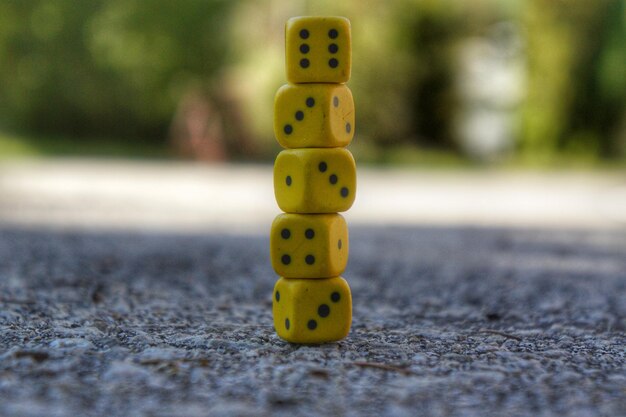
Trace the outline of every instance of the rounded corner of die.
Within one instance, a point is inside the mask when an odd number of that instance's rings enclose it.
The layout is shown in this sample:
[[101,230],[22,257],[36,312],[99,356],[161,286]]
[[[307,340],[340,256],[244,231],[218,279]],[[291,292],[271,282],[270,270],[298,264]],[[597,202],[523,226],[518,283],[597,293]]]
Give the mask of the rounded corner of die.
[[281,97],[288,91],[293,88],[293,85],[288,81],[288,82],[280,86],[277,90],[275,96],[276,100],[279,97]]
[[289,331],[285,329],[285,323],[275,321],[274,326],[276,333],[282,340],[286,342],[293,343],[292,338]]
[[288,18],[285,23],[285,30],[288,32],[290,28],[291,28],[299,22],[305,17],[303,16],[295,16]]
[[271,229],[273,230],[277,227],[281,225],[284,221],[287,213],[281,213],[277,215],[272,222]]
[[350,151],[348,149],[342,148],[342,150],[347,159],[349,159],[352,164],[356,166],[356,162],[354,157]]
[[290,151],[289,149],[282,149],[278,154],[275,159],[274,169],[274,173],[275,175],[279,173],[283,168],[281,166],[288,161],[291,156]]
[[276,198],[277,204],[282,211],[292,213],[298,213],[297,209],[299,208],[297,206],[292,204],[288,204],[282,196],[276,195]]
[[340,287],[347,287],[349,288],[347,280],[341,275],[338,276],[337,275],[335,279],[336,281]]
[[336,19],[346,24],[348,27],[351,26],[351,22],[350,19],[344,16],[335,16]]
[[275,123],[275,138],[278,144],[281,146],[282,150],[285,150],[290,148],[288,141],[286,140],[280,132],[281,127],[280,127],[279,123]]
[[347,222],[344,216],[340,213],[332,213],[333,217],[336,224],[343,228],[346,228],[347,230]]
[[353,205],[355,200],[355,193],[353,192],[350,198],[349,196],[348,199],[345,203],[345,205],[341,208],[340,212],[345,212],[351,209]]
[[[350,101],[351,107],[354,107],[354,100],[352,92],[348,85],[344,84],[340,84],[341,87],[340,87],[342,91],[346,98]],[[347,79],[351,78],[350,77],[350,74],[348,70]]]

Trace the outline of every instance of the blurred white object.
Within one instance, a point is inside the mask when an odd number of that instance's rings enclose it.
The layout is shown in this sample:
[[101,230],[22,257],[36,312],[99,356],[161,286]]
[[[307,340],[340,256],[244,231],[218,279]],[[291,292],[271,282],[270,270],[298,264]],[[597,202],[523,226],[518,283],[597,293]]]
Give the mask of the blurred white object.
[[521,36],[516,26],[510,22],[502,22],[493,25],[487,36],[480,38],[472,38],[463,42],[459,49],[459,68],[456,85],[460,100],[460,106],[455,118],[455,132],[461,146],[467,154],[477,159],[490,160],[506,154],[513,148],[517,129],[516,109],[524,97],[525,65]]

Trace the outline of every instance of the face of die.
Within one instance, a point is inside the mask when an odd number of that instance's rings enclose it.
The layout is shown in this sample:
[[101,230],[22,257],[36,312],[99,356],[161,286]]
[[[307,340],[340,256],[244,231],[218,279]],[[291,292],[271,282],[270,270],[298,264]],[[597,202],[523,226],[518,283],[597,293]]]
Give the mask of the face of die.
[[338,276],[345,270],[348,259],[348,229],[344,218],[338,214],[299,214],[285,213],[277,216],[272,225],[270,236],[270,249],[272,265],[277,274],[287,278],[324,278]]
[[342,148],[314,148],[310,149],[290,149],[280,152],[276,159],[274,166],[274,188],[276,200],[279,206],[283,211],[291,213],[333,213],[347,211],[354,202],[356,190],[356,168],[354,160],[350,152]]
[[350,328],[352,315],[352,306],[350,289],[346,281],[340,277],[333,277],[319,280],[305,279],[292,279],[280,278],[275,285],[273,297],[273,313],[275,329],[280,337],[290,342],[297,343],[321,343],[339,340],[347,336]]
[[334,84],[304,84],[296,85],[288,84],[281,87],[276,94],[274,114],[274,128],[277,140],[284,148],[331,147],[345,147],[350,143],[354,135],[355,112],[353,99],[350,89],[344,85]]
[[349,81],[351,68],[351,37],[349,20],[342,17],[297,17],[288,20],[286,26],[286,69],[288,81],[294,83],[308,83],[312,82],[319,83],[343,83]]

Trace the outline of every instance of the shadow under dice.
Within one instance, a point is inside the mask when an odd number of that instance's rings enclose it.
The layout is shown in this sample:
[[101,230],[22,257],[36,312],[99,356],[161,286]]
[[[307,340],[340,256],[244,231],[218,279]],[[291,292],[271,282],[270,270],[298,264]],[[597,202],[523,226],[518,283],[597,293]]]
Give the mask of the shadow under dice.
[[351,42],[350,23],[348,19],[341,17],[296,17],[288,20],[286,27],[286,71],[288,81],[292,83],[343,83],[349,81],[351,69]]
[[344,218],[338,214],[293,214],[285,213],[277,216],[273,222],[270,234],[270,249],[272,266],[277,274],[287,278],[323,278],[339,276],[345,269],[347,264],[349,248],[348,229]]
[[354,159],[350,152],[342,148],[312,148],[308,149],[290,149],[280,152],[276,159],[274,167],[274,188],[276,200],[281,210],[290,213],[333,213],[346,211],[351,207],[354,201],[356,192],[356,167]]
[[281,278],[275,283],[273,298],[273,313],[275,329],[280,337],[290,342],[297,343],[321,343],[339,340],[347,336],[350,328],[352,316],[352,305],[350,289],[346,281],[341,277],[335,277],[318,280],[306,279],[289,279]]
[[355,118],[353,97],[349,88],[341,84],[304,84],[296,85],[288,84],[281,87],[278,91],[275,98],[274,129],[277,140],[284,148],[335,147],[345,147],[350,143],[354,135]]

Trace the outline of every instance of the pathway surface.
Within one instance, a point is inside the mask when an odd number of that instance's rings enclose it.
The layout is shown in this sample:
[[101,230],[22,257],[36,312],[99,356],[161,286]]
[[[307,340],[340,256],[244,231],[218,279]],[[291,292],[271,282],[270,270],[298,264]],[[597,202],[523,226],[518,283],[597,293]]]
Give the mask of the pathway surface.
[[[96,165],[77,178],[63,177],[72,184],[53,191],[63,171],[50,169],[47,188],[27,179],[40,178],[25,168],[5,168],[1,189],[0,264],[0,416],[277,416],[623,416],[626,409],[626,233],[613,216],[572,227],[569,219],[545,225],[523,210],[513,210],[489,228],[477,220],[488,217],[478,209],[473,222],[444,216],[427,226],[419,224],[417,214],[402,221],[357,212],[350,224],[351,256],[346,276],[354,295],[354,323],[348,339],[321,346],[295,346],[279,340],[272,329],[271,294],[276,277],[269,265],[266,216],[270,222],[277,209],[270,203],[249,210],[213,196],[214,206],[193,187],[226,187],[250,177],[247,168],[260,176],[266,167],[237,168],[211,186],[203,182],[228,168],[179,167],[184,173],[196,171],[197,181],[160,180],[164,208],[150,210],[135,193],[156,199],[158,193],[128,185],[128,193],[105,184],[123,184],[121,174],[95,175],[104,165]],[[571,196],[586,201],[587,196],[619,183],[612,178],[590,178],[579,187],[563,178]],[[412,187],[435,190],[434,183],[417,181],[425,174],[391,172],[397,181],[413,177]],[[153,166],[130,169],[136,176],[150,185]],[[260,210],[245,227],[236,227],[235,213],[251,213]],[[502,196],[485,185],[490,179],[484,178],[482,195],[493,200]],[[211,216],[234,209],[233,217],[210,223]],[[248,191],[266,193],[272,190],[261,181]],[[194,213],[194,203],[199,217],[184,221],[175,215]],[[7,180],[10,173],[24,182],[19,187]],[[445,174],[427,174],[444,185]],[[172,196],[188,195],[189,202],[172,201]],[[595,203],[610,212],[613,203],[602,201]],[[44,193],[39,200],[31,191],[38,185]],[[75,201],[84,201],[84,211],[72,209]],[[178,175],[175,168],[165,167],[166,177]],[[201,207],[219,207],[208,216]],[[66,204],[50,196],[64,196]],[[586,213],[579,205],[571,211]],[[141,223],[142,211],[149,219]]]
[[[171,230],[192,232],[196,231],[251,232],[266,234],[268,226],[279,210],[273,198],[272,167],[268,165],[204,165],[184,163],[140,162],[68,159],[62,160],[0,163],[0,221],[16,224],[83,228]],[[357,202],[345,215],[350,224],[379,225],[465,225],[558,228],[626,228],[626,171],[600,174],[589,172],[549,172],[539,173],[491,170],[459,171],[431,171],[358,167]]]

